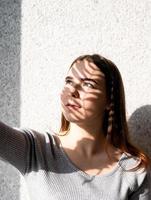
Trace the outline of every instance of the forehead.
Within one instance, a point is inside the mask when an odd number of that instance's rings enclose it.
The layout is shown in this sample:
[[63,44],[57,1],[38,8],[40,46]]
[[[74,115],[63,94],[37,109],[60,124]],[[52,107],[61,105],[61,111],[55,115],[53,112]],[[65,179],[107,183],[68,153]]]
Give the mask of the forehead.
[[71,68],[70,68],[68,72],[68,76],[71,76],[77,78],[92,78],[100,80],[104,79],[105,77],[104,73],[93,63],[86,60],[82,60],[84,61],[79,61],[73,64]]

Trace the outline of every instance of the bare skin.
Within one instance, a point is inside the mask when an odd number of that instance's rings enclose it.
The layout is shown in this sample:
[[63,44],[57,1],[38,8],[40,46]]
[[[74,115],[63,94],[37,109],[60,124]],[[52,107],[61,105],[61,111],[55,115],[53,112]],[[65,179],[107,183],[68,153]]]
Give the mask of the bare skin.
[[93,175],[104,174],[113,170],[121,156],[120,150],[115,148],[111,145],[109,146],[108,151],[112,157],[109,158],[105,150],[105,146],[106,138],[105,140],[102,124],[103,124],[104,110],[109,107],[106,96],[105,76],[99,69],[96,65],[85,60],[77,63],[72,66],[68,73],[66,78],[66,82],[61,95],[62,111],[67,120],[70,122],[70,129],[67,134],[61,133],[57,136],[57,140],[61,142],[63,148],[69,158],[76,167],[88,174]]

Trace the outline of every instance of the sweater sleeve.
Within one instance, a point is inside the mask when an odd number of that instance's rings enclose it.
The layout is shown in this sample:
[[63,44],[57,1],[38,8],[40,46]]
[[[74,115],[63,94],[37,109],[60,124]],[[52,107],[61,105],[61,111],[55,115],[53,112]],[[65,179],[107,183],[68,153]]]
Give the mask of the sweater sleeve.
[[151,200],[151,172],[149,171],[146,175],[144,180],[141,185],[137,190],[132,193],[129,199],[132,200]]
[[25,173],[26,172],[28,152],[29,146],[27,138],[26,140],[26,135],[23,129],[15,128],[16,127],[11,127],[2,122],[0,122],[0,158],[5,161],[8,162],[18,169],[21,173]]

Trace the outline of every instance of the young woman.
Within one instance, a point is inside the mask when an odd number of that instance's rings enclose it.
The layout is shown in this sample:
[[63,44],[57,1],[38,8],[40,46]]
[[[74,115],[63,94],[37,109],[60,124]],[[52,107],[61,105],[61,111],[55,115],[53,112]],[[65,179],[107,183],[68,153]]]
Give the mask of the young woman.
[[25,178],[29,194],[30,200],[45,200],[49,199],[58,200],[82,200],[86,199],[95,200],[147,200],[151,199],[151,189],[150,164],[147,156],[142,152],[131,144],[128,137],[128,129],[126,120],[124,91],[121,76],[115,64],[109,60],[99,55],[96,54],[92,55],[86,55],[78,57],[72,64],[65,79],[64,87],[61,94],[62,114],[61,127],[59,133],[45,133],[41,134],[34,130],[17,128],[12,128],[1,122],[0,125],[0,157],[9,162],[19,170]]

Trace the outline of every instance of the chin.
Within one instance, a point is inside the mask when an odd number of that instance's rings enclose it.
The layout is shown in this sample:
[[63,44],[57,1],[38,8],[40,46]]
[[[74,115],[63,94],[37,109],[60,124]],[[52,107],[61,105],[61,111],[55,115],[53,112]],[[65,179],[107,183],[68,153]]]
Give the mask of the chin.
[[65,115],[65,119],[70,122],[75,123],[81,121],[81,120],[70,117],[66,117]]
[[80,119],[75,116],[73,116],[63,113],[64,116],[67,121],[74,123],[79,123],[83,120],[81,119]]

